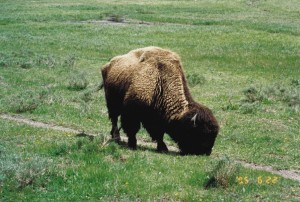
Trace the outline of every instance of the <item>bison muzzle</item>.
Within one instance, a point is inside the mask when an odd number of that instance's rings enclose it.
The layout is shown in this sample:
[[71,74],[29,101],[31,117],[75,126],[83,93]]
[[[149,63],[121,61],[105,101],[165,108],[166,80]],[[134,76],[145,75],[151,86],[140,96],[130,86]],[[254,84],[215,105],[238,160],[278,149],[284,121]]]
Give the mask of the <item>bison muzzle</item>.
[[190,154],[195,155],[210,155],[217,135],[219,130],[219,126],[210,109],[194,101],[187,86],[187,82],[182,67],[179,56],[174,52],[156,47],[148,47],[134,50],[124,55],[114,57],[111,61],[104,66],[101,71],[103,79],[103,84],[109,117],[112,123],[111,136],[119,143],[120,137],[118,126],[118,117],[121,116],[121,127],[128,137],[128,146],[135,150],[137,145],[136,135],[142,124],[154,141],[157,141],[157,151],[168,151],[167,147],[163,140],[164,133],[167,133],[178,145],[182,155]]

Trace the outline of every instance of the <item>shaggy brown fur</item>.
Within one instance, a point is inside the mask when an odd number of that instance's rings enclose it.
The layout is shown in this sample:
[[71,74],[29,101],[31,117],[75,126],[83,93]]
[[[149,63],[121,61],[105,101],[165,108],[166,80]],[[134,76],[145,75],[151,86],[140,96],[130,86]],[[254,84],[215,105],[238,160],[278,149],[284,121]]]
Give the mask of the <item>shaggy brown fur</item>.
[[136,149],[136,134],[140,128],[141,122],[154,141],[157,141],[157,149],[160,151],[167,151],[167,147],[163,141],[163,137],[164,133],[168,133],[174,141],[178,143],[180,149],[182,154],[210,154],[219,129],[218,123],[210,110],[206,107],[194,101],[191,97],[183,71],[179,56],[174,52],[156,47],[148,47],[134,50],[127,54],[115,57],[102,68],[102,76],[109,116],[112,122],[111,136],[117,141],[121,140],[117,124],[119,115],[121,118],[121,126],[128,137],[128,144],[130,148]]

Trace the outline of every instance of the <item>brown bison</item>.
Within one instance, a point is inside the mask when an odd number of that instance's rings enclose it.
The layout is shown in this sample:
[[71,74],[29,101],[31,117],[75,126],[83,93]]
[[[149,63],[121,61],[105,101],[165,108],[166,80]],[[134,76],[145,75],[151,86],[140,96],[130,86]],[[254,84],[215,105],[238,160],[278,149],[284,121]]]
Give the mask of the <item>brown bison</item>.
[[187,86],[187,82],[183,72],[179,56],[175,53],[158,47],[147,47],[131,51],[127,54],[115,57],[102,68],[103,84],[109,116],[112,123],[112,127],[111,134],[113,139],[120,142],[120,137],[119,130],[117,125],[119,116],[121,116],[121,127],[128,136],[128,146],[133,149],[136,149],[136,134],[142,125],[156,142],[158,151],[168,151],[167,147],[163,141],[164,132],[168,134],[178,144],[181,154],[210,155],[217,135],[219,130],[219,126],[210,109],[194,101]]

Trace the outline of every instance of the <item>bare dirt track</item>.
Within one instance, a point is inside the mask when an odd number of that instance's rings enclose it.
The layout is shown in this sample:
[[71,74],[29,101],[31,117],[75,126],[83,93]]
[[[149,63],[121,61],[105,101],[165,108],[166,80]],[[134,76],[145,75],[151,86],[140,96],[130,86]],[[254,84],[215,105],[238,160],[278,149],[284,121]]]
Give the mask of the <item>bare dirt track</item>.
[[[4,114],[0,114],[0,118],[6,120],[16,122],[22,124],[26,124],[35,127],[48,129],[61,131],[70,133],[79,134],[77,135],[84,134],[84,133],[85,132],[81,131],[67,127],[46,123],[41,122],[30,119],[24,118],[18,115]],[[295,180],[300,182],[300,171],[294,170],[277,170],[271,167],[272,166],[259,165],[239,160],[235,160],[235,162],[240,164],[245,167],[258,170],[262,170],[275,174],[279,175],[285,178]],[[146,142],[142,140],[138,140],[138,144],[141,145],[148,146],[152,146],[153,144]],[[169,150],[173,152],[178,152],[178,148],[172,146],[168,146]],[[85,136],[97,136],[97,134],[87,133],[89,134]],[[122,141],[127,141],[127,137],[122,137]]]

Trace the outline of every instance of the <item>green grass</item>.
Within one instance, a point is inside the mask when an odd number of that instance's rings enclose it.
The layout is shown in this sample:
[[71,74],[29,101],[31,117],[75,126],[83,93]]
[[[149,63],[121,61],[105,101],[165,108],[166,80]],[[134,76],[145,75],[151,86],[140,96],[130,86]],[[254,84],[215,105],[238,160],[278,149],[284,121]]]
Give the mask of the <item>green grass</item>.
[[[66,201],[73,200],[77,201],[88,200],[150,200],[186,200],[190,201],[209,200],[238,200],[251,199],[256,192],[256,199],[279,198],[283,200],[290,200],[297,196],[299,190],[298,183],[277,176],[270,173],[245,169],[231,161],[227,157],[217,158],[190,156],[183,157],[171,154],[159,154],[146,148],[136,151],[132,151],[107,141],[105,136],[100,135],[92,140],[85,137],[77,137],[73,134],[58,132],[50,130],[33,128],[25,125],[18,125],[8,121],[0,121],[2,126],[1,159],[0,169],[1,173],[1,190],[2,200],[7,201],[34,200],[61,200]],[[215,177],[220,186],[206,186],[208,180]],[[242,178],[237,181],[236,177]],[[268,181],[268,177],[273,179]]]
[[[300,80],[300,38],[299,0],[236,1],[134,1],[60,1],[54,0],[29,2],[0,0],[0,113],[17,113],[24,117],[100,134],[93,142],[67,133],[39,129],[0,120],[0,200],[6,201],[75,200],[119,200],[123,201],[142,200],[213,201],[260,200],[267,201],[282,200],[299,201],[299,183],[280,177],[276,183],[267,185],[266,180],[274,175],[267,172],[249,170],[234,164],[234,160],[239,160],[273,167],[279,169],[300,170],[300,117],[299,104]],[[101,78],[99,68],[115,55],[123,54],[133,49],[152,45],[170,49],[180,54],[193,97],[213,110],[222,128],[210,157],[200,157],[157,154],[150,149],[144,149],[134,152],[111,143],[102,145],[110,130],[103,91],[97,91]],[[214,178],[213,186],[206,189],[205,183]],[[265,183],[257,184],[257,178],[261,176]],[[148,137],[144,129],[138,136]],[[167,145],[175,144],[167,137]],[[248,184],[241,184],[246,179],[250,180]],[[240,176],[239,181],[230,180]],[[223,165],[224,158],[229,160]],[[238,169],[237,173],[229,172]]]

